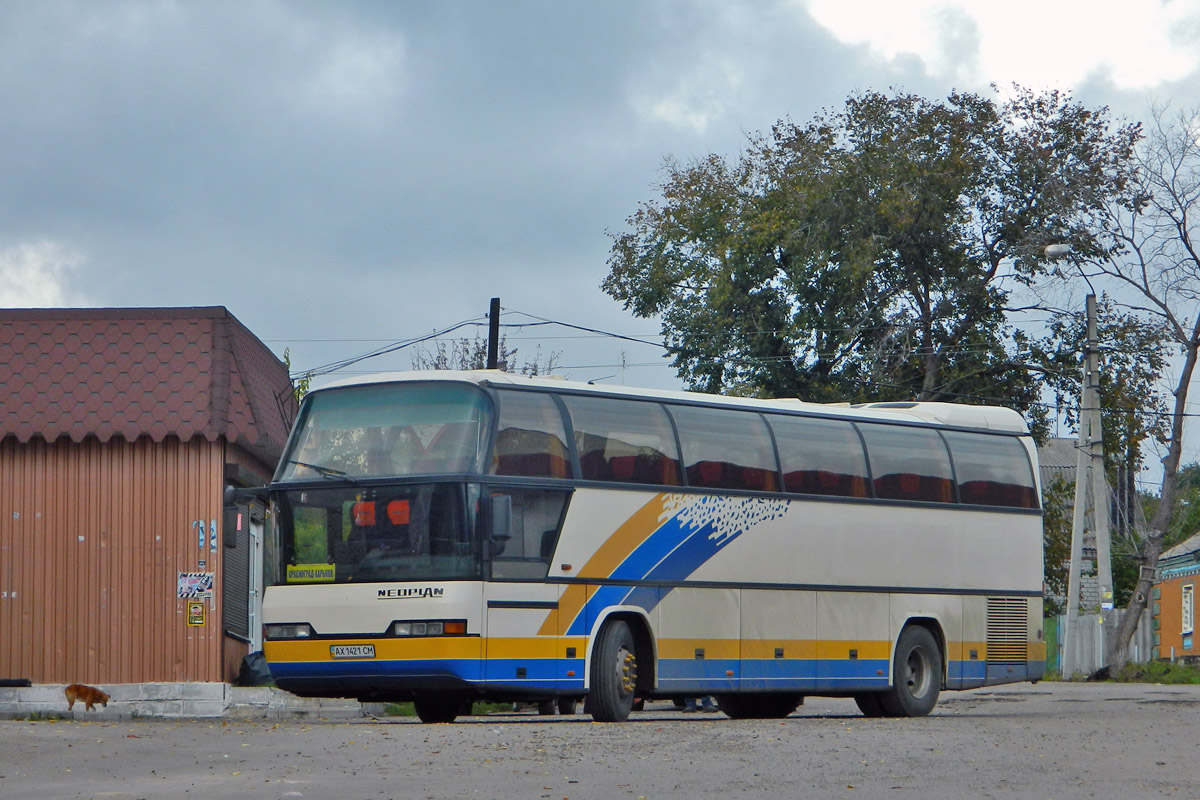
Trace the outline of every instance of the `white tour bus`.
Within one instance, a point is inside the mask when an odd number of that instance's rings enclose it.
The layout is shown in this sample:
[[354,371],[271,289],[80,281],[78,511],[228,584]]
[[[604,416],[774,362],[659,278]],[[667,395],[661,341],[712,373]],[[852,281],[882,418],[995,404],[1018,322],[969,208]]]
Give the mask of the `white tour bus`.
[[853,697],[868,717],[929,714],[941,691],[1042,678],[1042,532],[1035,447],[1019,414],[1003,408],[941,404],[824,405],[601,386],[481,371],[395,373],[345,380],[308,393],[269,491],[275,520],[265,553],[264,652],[277,686],[302,695],[412,702],[424,722],[451,721],[478,700],[535,702],[543,713],[572,712],[579,700],[597,721],[623,721],[637,700],[711,695],[734,718],[787,716],[809,695]]

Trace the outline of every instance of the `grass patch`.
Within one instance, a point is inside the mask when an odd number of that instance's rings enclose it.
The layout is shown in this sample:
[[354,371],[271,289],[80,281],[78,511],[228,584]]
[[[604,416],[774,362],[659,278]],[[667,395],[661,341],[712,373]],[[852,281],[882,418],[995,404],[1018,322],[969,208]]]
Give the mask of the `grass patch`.
[[[512,712],[512,703],[474,702],[470,711],[464,713],[460,716],[476,716],[499,712]],[[410,717],[417,716],[411,701],[401,703],[387,703],[383,711],[387,716]]]
[[1156,661],[1145,664],[1128,664],[1114,674],[1112,680],[1117,682],[1132,683],[1150,683],[1179,685],[1184,684],[1200,684],[1200,666],[1182,663],[1172,663],[1164,661]]

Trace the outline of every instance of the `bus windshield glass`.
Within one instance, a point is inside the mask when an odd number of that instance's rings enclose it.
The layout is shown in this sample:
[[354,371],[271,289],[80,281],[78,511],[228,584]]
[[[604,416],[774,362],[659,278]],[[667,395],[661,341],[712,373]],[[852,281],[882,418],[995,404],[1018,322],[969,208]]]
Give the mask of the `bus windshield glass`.
[[277,472],[275,482],[360,479],[420,475],[439,475],[479,472],[490,424],[490,404],[484,394],[474,386],[430,381],[426,383],[390,383],[344,388],[333,391],[314,391],[306,399],[297,430]]
[[266,580],[271,585],[425,580],[479,579],[481,567],[480,549],[469,519],[465,485],[459,483],[414,483],[397,485],[348,486],[286,490],[277,495],[278,522],[273,554],[267,559]]

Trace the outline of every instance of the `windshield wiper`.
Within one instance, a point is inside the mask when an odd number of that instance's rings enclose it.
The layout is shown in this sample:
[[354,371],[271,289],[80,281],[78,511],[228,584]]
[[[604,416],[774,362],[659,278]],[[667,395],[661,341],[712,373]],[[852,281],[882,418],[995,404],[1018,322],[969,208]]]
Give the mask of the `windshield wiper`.
[[332,480],[342,479],[357,484],[362,483],[359,479],[343,471],[336,469],[297,460],[289,460],[287,463],[309,468],[316,472],[324,478]]

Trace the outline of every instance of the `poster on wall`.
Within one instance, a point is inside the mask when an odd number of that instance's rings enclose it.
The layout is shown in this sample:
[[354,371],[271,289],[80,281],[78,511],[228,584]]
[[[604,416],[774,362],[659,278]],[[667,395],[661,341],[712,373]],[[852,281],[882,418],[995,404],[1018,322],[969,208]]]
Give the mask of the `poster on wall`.
[[206,623],[206,609],[203,601],[191,601],[188,603],[187,626],[204,626]]
[[211,572],[178,572],[177,597],[189,599],[207,599],[213,596],[214,577],[215,573]]

